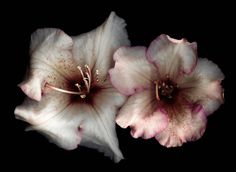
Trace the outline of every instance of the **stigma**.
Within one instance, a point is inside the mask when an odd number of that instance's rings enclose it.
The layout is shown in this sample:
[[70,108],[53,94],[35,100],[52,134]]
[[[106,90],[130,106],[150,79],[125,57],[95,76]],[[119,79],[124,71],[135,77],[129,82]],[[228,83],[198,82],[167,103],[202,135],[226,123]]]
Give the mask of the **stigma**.
[[[77,66],[77,68],[82,78],[82,83],[80,82],[75,83],[75,85],[74,85],[77,89],[79,91],[73,91],[67,90],[60,88],[54,86],[48,83],[45,84],[45,86],[59,92],[69,94],[75,95],[79,95],[82,99],[86,98],[87,94],[89,94],[91,88],[92,80],[92,75],[90,67],[88,65],[84,65],[84,66],[83,70],[81,66]],[[99,72],[100,71],[96,70],[96,82],[99,82]]]

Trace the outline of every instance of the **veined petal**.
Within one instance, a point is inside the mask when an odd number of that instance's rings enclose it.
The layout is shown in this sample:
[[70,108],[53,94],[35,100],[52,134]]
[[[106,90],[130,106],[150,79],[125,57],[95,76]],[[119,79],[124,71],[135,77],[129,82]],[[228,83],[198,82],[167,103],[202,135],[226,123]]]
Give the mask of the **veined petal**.
[[59,29],[50,28],[47,28],[43,29],[39,29],[34,32],[31,37],[31,47],[30,45],[31,60],[30,67],[33,69],[38,69],[45,70],[52,69],[68,80],[72,78],[76,75],[78,74],[77,65],[73,59],[71,49],[72,51],[73,43],[72,38]]
[[32,125],[30,129],[36,130],[47,136],[52,141],[62,148],[70,150],[76,148],[80,142],[83,146],[95,148],[109,156],[117,162],[124,157],[123,156],[118,147],[118,142],[115,130],[115,117],[117,109],[124,103],[126,97],[119,93],[106,81],[101,89],[101,91],[94,93],[90,103],[79,100],[74,100],[70,95],[64,94],[55,91],[44,95],[40,102],[38,102],[28,98],[22,105],[16,107],[15,111],[16,117],[28,122]]
[[[109,81],[105,81],[98,94],[95,94],[91,103],[91,107],[93,115],[94,120],[87,120],[86,126],[87,130],[84,131],[85,136],[82,141],[82,145],[91,147],[99,150],[103,152],[108,156],[112,158],[115,162],[119,162],[124,157],[118,147],[118,142],[115,129],[115,117],[118,109],[122,106],[126,99],[126,97],[119,93],[116,89],[112,87]],[[90,142],[88,146],[88,142]]]
[[145,47],[121,47],[115,52],[114,57],[115,63],[115,67],[109,71],[112,84],[122,93],[126,95],[130,95],[148,88],[152,87],[153,84],[154,86],[154,80],[157,79],[157,75],[155,67],[150,63],[147,61],[145,57],[146,49]]
[[40,101],[42,96],[45,83],[55,84],[59,87],[65,88],[66,83],[77,75],[78,75],[78,71],[72,57],[71,51],[73,43],[71,38],[62,31],[58,29],[48,28],[50,29],[39,29],[31,35],[31,46],[30,48],[31,58],[29,74],[26,79],[19,85],[22,90],[26,95],[35,100]]
[[163,77],[166,75],[169,75],[171,79],[176,80],[181,73],[188,74],[192,72],[196,64],[197,59],[196,44],[197,43],[190,43],[185,40],[186,39],[178,40],[174,39],[169,37],[169,36],[163,34],[154,40],[150,45],[147,52],[147,56],[150,62],[152,62],[156,65],[159,70],[160,75]]
[[159,141],[161,145],[168,147],[173,147],[180,146],[184,143],[188,141],[193,141],[199,139],[203,134],[205,130],[207,121],[206,116],[203,109],[200,105],[193,105],[193,107],[188,107],[183,114],[177,114],[173,115],[167,127],[161,132],[154,137]]
[[188,77],[182,79],[180,86],[184,89],[184,92],[189,99],[193,102],[197,102],[202,104],[205,111],[208,115],[214,112],[223,102],[223,90],[220,84],[223,79],[224,79],[224,75],[218,67],[217,65],[210,61],[206,59],[199,59],[196,67],[192,74]]
[[28,98],[27,97],[22,105],[16,107],[15,112],[16,117],[29,123],[33,126],[29,129],[35,129],[40,131],[51,139],[58,145],[63,148],[68,150],[76,148],[81,139],[81,133],[78,129],[79,125],[77,119],[76,121],[75,116],[76,111],[72,111],[75,109],[70,104],[71,98],[69,95],[60,93],[53,90],[52,92],[45,94],[42,98],[40,102]]
[[132,130],[131,135],[135,138],[142,137],[146,139],[153,137],[167,126],[168,122],[168,118],[165,112],[161,107],[157,107],[157,104],[155,98],[149,91],[144,91],[140,93],[137,93],[128,98],[127,102],[125,104],[121,109],[117,116],[116,120],[117,124],[123,128],[128,128],[126,127],[130,126]]
[[16,118],[18,118],[27,122],[33,125],[39,125],[46,122],[47,121],[52,118],[59,113],[70,104],[70,96],[67,94],[63,94],[59,92],[50,90],[50,92],[44,95],[41,100],[40,102],[34,100],[29,98],[26,98],[22,105],[16,107],[15,112]]
[[78,36],[73,38],[74,41],[73,54],[76,62],[82,65],[87,64],[92,69],[92,73],[96,75],[96,70],[99,70],[99,76],[102,81],[106,78],[108,70],[113,66],[113,62],[112,57],[115,50],[121,46],[129,45],[129,42],[126,30],[125,29],[126,24],[124,20],[120,18],[113,12],[112,12],[106,22],[99,27],[94,30],[84,34]]

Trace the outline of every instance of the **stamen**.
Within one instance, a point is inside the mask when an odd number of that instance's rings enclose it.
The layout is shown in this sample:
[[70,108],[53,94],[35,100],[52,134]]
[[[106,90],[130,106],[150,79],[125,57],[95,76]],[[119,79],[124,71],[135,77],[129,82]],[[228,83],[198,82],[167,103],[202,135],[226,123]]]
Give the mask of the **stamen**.
[[85,67],[86,68],[88,72],[86,72],[86,75],[87,77],[84,76],[84,72],[83,72],[81,67],[79,66],[76,67],[79,69],[79,70],[81,74],[85,85],[88,93],[89,93],[91,84],[91,73],[90,69],[86,64]]
[[153,82],[155,83],[155,87],[156,97],[159,102],[160,100],[160,99],[158,91],[160,86],[158,86],[158,82],[157,81]]
[[81,92],[78,92],[65,90],[60,88],[55,87],[47,83],[46,82],[45,86],[50,88],[56,91],[69,94],[78,95],[82,95],[85,93]]
[[90,76],[91,76],[91,71],[88,65],[85,65],[85,67],[87,70]]
[[80,86],[77,82],[75,85],[78,89],[81,93],[81,84]]
[[[78,92],[74,91],[65,90],[60,88],[58,88],[47,83],[44,85],[50,88],[59,92],[70,94],[76,95],[80,95],[81,98],[85,98],[87,93],[89,93],[91,85],[92,78],[91,75],[91,71],[88,65],[84,65],[84,66],[86,70],[85,73],[80,66],[77,66],[77,68],[78,68],[83,79],[84,85],[82,86],[78,83],[77,83],[74,85],[78,88]],[[98,70],[96,70],[96,73],[98,77]],[[86,90],[84,90],[85,88],[86,86]]]
[[[75,85],[79,90],[81,93],[81,84],[80,86],[77,82]],[[81,94],[80,97],[82,98],[86,98],[86,94]]]
[[88,92],[89,92],[91,85],[91,79],[92,81],[91,75],[91,71],[88,65],[85,65],[86,70],[87,68],[86,76],[87,74],[88,84],[89,88],[88,86]]
[[91,76],[90,78],[91,74],[90,76],[88,72],[86,72],[87,79],[86,77],[87,80],[88,78],[88,86],[87,91],[89,92],[90,91],[91,81]]

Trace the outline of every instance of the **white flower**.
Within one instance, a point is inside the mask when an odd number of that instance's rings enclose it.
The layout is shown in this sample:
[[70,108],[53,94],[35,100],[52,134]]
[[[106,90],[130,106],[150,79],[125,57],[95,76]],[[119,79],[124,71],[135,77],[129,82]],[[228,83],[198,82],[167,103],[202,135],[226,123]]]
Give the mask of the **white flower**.
[[119,93],[112,87],[108,78],[108,70],[112,67],[113,63],[112,56],[115,50],[121,46],[129,44],[124,21],[112,12],[106,22],[99,27],[92,31],[75,37],[70,37],[62,31],[58,29],[47,28],[38,30],[32,34],[30,50],[31,56],[29,75],[26,80],[19,85],[23,92],[28,96],[22,105],[16,107],[15,111],[16,117],[25,121],[31,124],[31,129],[36,130],[44,134],[50,138],[52,142],[65,149],[71,150],[76,148],[79,144],[88,147],[95,148],[109,156],[117,162],[123,158],[118,146],[118,142],[115,130],[115,124],[114,120],[117,110],[125,102],[125,97]]

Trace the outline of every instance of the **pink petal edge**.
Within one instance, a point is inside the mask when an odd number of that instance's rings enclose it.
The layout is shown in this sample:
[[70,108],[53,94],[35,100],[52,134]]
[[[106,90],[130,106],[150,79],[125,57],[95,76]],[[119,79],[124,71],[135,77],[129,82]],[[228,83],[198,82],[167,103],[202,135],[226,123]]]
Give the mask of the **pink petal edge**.
[[[182,146],[182,144],[188,141],[194,141],[199,139],[204,134],[206,127],[207,122],[207,118],[204,110],[202,106],[198,105],[199,106],[194,106],[188,115],[186,119],[181,120],[181,123],[179,124],[172,120],[166,128],[161,132],[155,136],[156,140],[162,145],[169,148],[170,147],[175,147]],[[190,115],[192,116],[190,118],[189,114]]]
[[[109,70],[109,75],[111,83],[118,91],[124,95],[129,96],[135,93],[138,93],[143,91],[149,88],[149,84],[152,70],[152,64],[149,64],[145,57],[146,51],[146,47],[142,46],[137,46],[133,47],[129,46],[123,46],[116,50],[116,51],[113,56],[114,62],[115,60],[115,67]],[[122,61],[128,60],[127,63],[130,63],[130,65],[139,65],[134,63],[140,60],[144,62],[140,65],[142,65],[141,67],[147,67],[144,69],[148,71],[146,71],[139,75],[137,71],[143,71],[136,66],[137,72],[129,72],[129,70],[132,70],[132,66],[129,69],[124,67],[124,64],[127,64],[121,61],[124,60]],[[121,81],[123,77],[124,78],[123,74],[129,77],[129,81],[127,81],[127,79],[122,82]],[[143,57],[142,55],[139,57],[140,53],[143,53]],[[137,54],[131,54],[134,52],[139,53]],[[133,63],[129,62],[129,59],[131,62],[133,59]],[[125,71],[127,72],[125,73],[121,73]],[[137,77],[141,77],[138,80]],[[129,57],[124,57],[126,56],[131,56]],[[123,65],[122,67],[122,63],[124,63]],[[145,76],[146,78],[143,77]]]
[[159,69],[160,67],[159,63],[155,62],[154,58],[152,56],[151,49],[157,45],[155,44],[160,44],[160,43],[163,39],[169,41],[169,43],[176,44],[180,44],[182,43],[186,44],[191,47],[194,51],[195,56],[194,61],[189,69],[184,69],[182,66],[181,69],[180,74],[186,74],[188,75],[192,73],[195,68],[197,64],[197,43],[195,42],[190,43],[185,39],[178,40],[170,37],[170,36],[163,34],[162,34],[152,41],[147,50],[146,55],[147,59],[150,63],[154,63],[157,68]]

